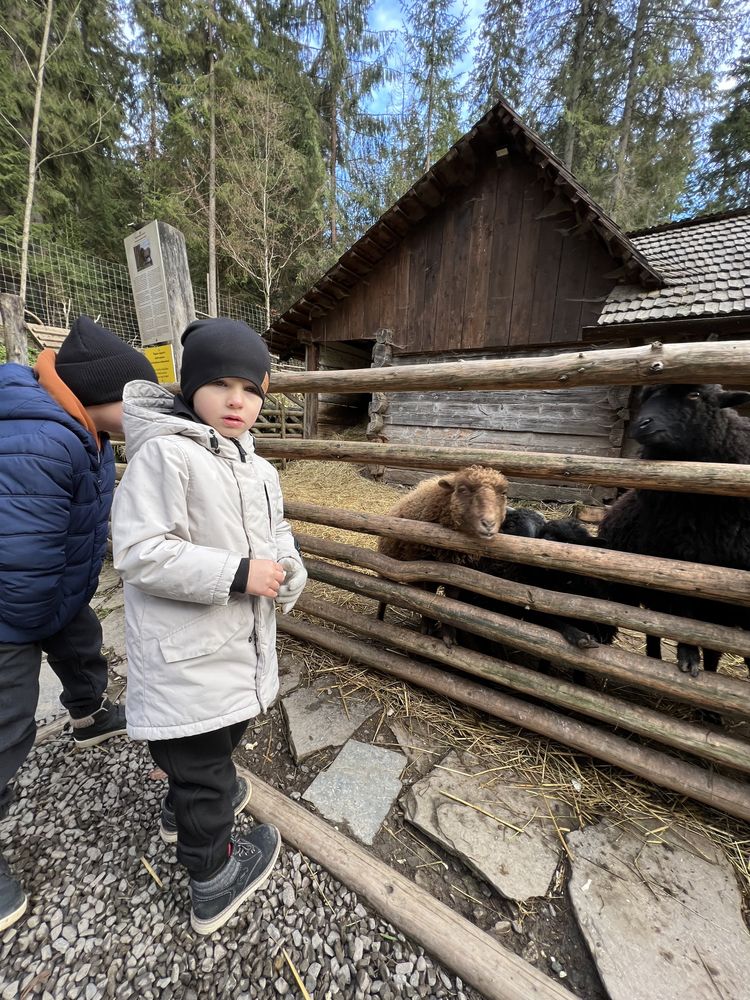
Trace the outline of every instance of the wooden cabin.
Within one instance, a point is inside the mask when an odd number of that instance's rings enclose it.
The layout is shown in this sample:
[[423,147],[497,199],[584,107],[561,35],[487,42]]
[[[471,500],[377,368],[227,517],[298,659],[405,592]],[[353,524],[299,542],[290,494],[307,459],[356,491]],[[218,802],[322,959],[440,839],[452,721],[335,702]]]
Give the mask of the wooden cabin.
[[[750,210],[684,221],[628,235],[620,231],[562,164],[501,100],[389,209],[299,300],[276,320],[266,335],[280,354],[305,352],[308,368],[416,364],[446,360],[480,360],[637,344],[653,340],[750,337]],[[457,444],[540,451],[611,456],[630,453],[626,432],[632,392],[624,387],[507,392],[396,393],[369,401],[368,438],[396,443]],[[528,483],[513,484],[516,497],[557,500],[603,500],[614,491]],[[386,468],[383,476],[391,482],[414,483],[423,474]],[[308,435],[318,433],[313,406],[307,420]]]

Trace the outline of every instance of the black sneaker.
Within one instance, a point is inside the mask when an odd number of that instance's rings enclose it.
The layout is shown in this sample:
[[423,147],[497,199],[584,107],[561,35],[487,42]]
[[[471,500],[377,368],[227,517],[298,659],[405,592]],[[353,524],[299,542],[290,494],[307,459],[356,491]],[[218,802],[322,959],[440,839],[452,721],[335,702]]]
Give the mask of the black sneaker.
[[127,731],[125,710],[123,706],[112,703],[105,697],[100,708],[89,716],[79,720],[71,720],[74,742],[77,747],[84,748],[95,746],[115,736],[126,735]]
[[0,932],[4,931],[17,921],[24,913],[27,907],[28,901],[27,897],[20,885],[12,876],[7,862],[0,855]]
[[232,843],[232,853],[218,873],[205,882],[190,880],[190,889],[192,902],[191,925],[196,932],[202,935],[210,934],[225,924],[242,904],[268,879],[276,861],[281,847],[281,835],[273,825],[263,824],[253,828],[249,833],[235,836]]
[[[168,803],[166,795],[162,801],[161,810],[160,837],[167,844],[176,843],[178,838],[176,821],[174,811]],[[232,804],[235,815],[239,814],[250,800],[252,788],[245,779],[240,777],[236,779],[234,790],[232,796]]]

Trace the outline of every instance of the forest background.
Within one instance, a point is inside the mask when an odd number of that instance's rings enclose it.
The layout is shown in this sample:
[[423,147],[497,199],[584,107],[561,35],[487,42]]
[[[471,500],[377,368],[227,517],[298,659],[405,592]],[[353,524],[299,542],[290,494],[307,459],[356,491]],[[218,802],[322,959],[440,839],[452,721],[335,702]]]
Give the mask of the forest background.
[[193,277],[207,274],[215,287],[252,297],[270,317],[313,281],[502,95],[547,143],[620,226],[629,231],[685,216],[750,206],[750,2],[744,0],[386,0],[0,0],[0,227],[24,235],[115,261],[124,261],[123,236],[156,217],[184,231]]

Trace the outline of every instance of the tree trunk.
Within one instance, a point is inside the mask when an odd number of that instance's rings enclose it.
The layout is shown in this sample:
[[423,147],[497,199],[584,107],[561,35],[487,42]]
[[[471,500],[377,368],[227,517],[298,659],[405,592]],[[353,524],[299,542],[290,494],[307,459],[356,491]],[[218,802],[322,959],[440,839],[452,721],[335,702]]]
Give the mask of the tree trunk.
[[336,247],[337,241],[337,186],[336,171],[338,151],[337,116],[337,89],[335,85],[332,89],[331,108],[331,140],[330,185],[330,197],[331,201],[330,210],[331,245]]
[[638,8],[628,71],[628,75],[624,105],[616,155],[614,184],[611,202],[611,213],[616,216],[621,202],[625,184],[625,168],[630,136],[632,117],[637,87],[636,74],[640,63],[642,42],[647,12],[648,0],[639,0]]
[[566,104],[567,119],[563,159],[566,167],[571,171],[573,159],[577,129],[574,118],[580,95],[583,76],[583,54],[585,45],[586,27],[588,21],[590,6],[590,0],[581,0],[577,18],[573,46],[573,58],[574,62],[568,97]]
[[6,353],[6,361],[24,364],[28,362],[26,329],[24,322],[24,312],[23,301],[19,296],[5,293],[0,295],[0,314],[3,322]]
[[29,156],[27,190],[22,233],[19,292],[20,302],[25,303],[28,270],[28,260],[31,220],[35,191],[37,164],[37,148],[39,124],[44,83],[44,76],[53,10],[53,0],[47,0],[46,18],[39,57],[36,81],[35,99],[29,148]]
[[[209,19],[207,30],[209,46],[208,56],[209,62],[208,70],[209,80],[209,163],[208,196],[208,313],[214,317],[218,315],[218,303],[216,257],[216,122],[215,109],[216,105],[215,84],[215,54],[213,50],[213,26]],[[215,16],[215,6],[212,2],[211,11]]]

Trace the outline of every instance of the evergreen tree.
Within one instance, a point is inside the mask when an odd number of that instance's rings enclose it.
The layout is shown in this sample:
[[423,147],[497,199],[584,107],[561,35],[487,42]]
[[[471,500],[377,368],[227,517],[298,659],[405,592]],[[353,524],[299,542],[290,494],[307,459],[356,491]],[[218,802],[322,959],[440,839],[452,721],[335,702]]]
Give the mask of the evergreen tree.
[[712,211],[722,211],[750,206],[750,56],[742,56],[732,69],[733,84],[726,94],[722,116],[711,128],[707,159],[702,171],[701,188],[708,197],[707,210]]
[[502,97],[523,116],[528,77],[531,71],[528,59],[526,32],[526,18],[529,0],[486,0],[483,15],[481,19],[472,76],[473,98],[472,105],[475,117],[479,117]]
[[[105,0],[57,0],[52,6],[48,48],[41,88],[32,222],[37,227],[79,249],[95,247],[103,256],[118,254],[123,226],[132,219],[132,173],[123,154],[125,114],[131,92],[126,50],[119,23],[119,5]],[[20,229],[28,183],[27,170],[40,50],[48,4],[39,0],[11,0],[3,5],[0,38],[0,216]]]

